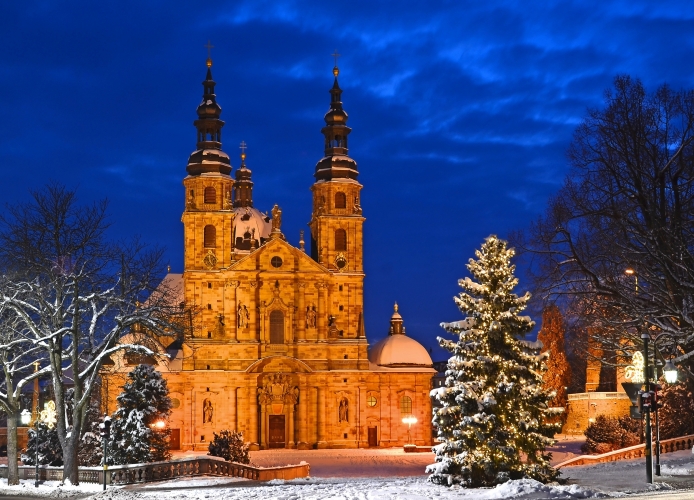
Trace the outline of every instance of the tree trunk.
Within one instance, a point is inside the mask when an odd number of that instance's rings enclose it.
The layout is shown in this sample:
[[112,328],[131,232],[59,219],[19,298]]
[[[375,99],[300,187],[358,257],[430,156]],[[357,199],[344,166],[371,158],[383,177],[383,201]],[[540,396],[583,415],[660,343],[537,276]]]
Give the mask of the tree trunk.
[[63,449],[63,459],[64,463],[63,476],[63,481],[65,484],[68,480],[73,485],[79,485],[78,464],[78,448],[71,434],[71,436],[66,439],[64,448]]
[[17,428],[18,416],[16,411],[10,411],[7,416],[7,447],[8,469],[8,485],[19,485],[18,462],[18,447]]

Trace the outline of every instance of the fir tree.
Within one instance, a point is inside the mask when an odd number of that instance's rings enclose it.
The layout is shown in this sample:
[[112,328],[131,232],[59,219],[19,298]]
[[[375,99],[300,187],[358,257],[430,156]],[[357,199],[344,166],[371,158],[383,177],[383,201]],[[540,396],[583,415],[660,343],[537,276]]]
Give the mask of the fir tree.
[[438,484],[450,485],[458,483],[468,487],[491,486],[511,479],[530,478],[546,483],[555,479],[560,474],[549,465],[550,455],[543,450],[553,443],[553,436],[558,430],[558,424],[549,424],[546,420],[557,412],[547,407],[552,395],[542,387],[542,372],[545,368],[534,344],[521,340],[535,325],[529,317],[520,315],[530,297],[527,292],[522,298],[511,292],[519,281],[513,275],[515,268],[510,261],[515,252],[502,240],[490,235],[476,254],[477,260],[470,259],[467,267],[475,280],[468,278],[458,281],[463,290],[455,300],[459,308],[466,316],[465,320],[441,325],[445,330],[458,336],[457,341],[438,338],[440,345],[452,353],[446,373],[446,386],[432,390],[431,394],[441,402],[441,408],[434,409],[433,423],[438,429],[440,444],[435,447],[437,463],[428,466],[429,480]]
[[660,398],[663,407],[659,410],[660,426],[660,439],[667,439],[687,435],[694,434],[694,382],[688,378],[686,380],[673,384],[666,384]]
[[[38,465],[59,466],[63,465],[63,454],[58,435],[57,429],[39,421],[38,426]],[[36,465],[36,456],[37,434],[35,428],[31,427],[28,431],[28,440],[27,447],[21,456],[22,462],[26,465]]]
[[250,464],[249,449],[249,444],[243,442],[243,434],[235,431],[231,431],[224,429],[218,434],[213,432],[214,438],[209,447],[208,455],[220,457],[228,461],[246,464]]
[[151,366],[141,364],[128,374],[130,380],[124,385],[123,392],[117,397],[118,407],[112,418],[111,437],[108,448],[109,464],[141,463],[168,460],[170,456],[168,439],[170,432],[166,424],[160,429],[157,424],[161,422],[166,423],[171,411],[172,406],[166,381]]
[[556,394],[550,404],[556,407],[564,407],[567,402],[567,388],[571,379],[571,370],[567,359],[565,343],[565,327],[562,315],[559,309],[555,304],[544,309],[542,317],[542,325],[537,338],[543,345],[541,352],[549,354],[545,362],[547,369],[543,377],[545,389],[552,391]]

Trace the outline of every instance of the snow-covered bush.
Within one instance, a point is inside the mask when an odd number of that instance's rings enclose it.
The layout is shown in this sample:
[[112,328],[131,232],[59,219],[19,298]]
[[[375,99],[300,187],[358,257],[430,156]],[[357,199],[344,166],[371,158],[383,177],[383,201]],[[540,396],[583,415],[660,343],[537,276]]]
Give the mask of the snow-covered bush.
[[108,463],[114,465],[168,460],[171,455],[169,451],[169,439],[170,431],[166,425],[160,428],[157,423],[161,422],[165,424],[171,412],[172,405],[167,384],[160,374],[152,366],[140,364],[128,374],[129,380],[124,386],[123,391],[117,398],[119,407],[112,417],[111,438],[108,444]]
[[214,438],[209,445],[209,450],[208,455],[220,457],[228,461],[246,464],[250,463],[249,450],[249,444],[244,442],[242,433],[237,432],[224,429],[218,434],[213,432]]
[[624,416],[617,418],[604,415],[599,415],[588,427],[584,433],[586,437],[586,441],[581,447],[582,452],[588,454],[599,454],[606,453],[610,451],[634,445],[640,443],[640,421],[632,419],[628,416]]
[[663,406],[659,411],[660,427],[660,436],[661,440],[687,435],[694,434],[694,381],[688,379],[675,384],[666,385],[663,391],[660,400]]
[[[38,461],[39,465],[59,466],[63,465],[63,455],[58,436],[58,432],[55,427],[49,428],[44,422],[39,422],[38,427]],[[27,447],[21,455],[22,462],[26,465],[36,465],[36,447],[37,441],[36,437],[37,433],[34,427],[28,429],[28,442]]]
[[539,345],[521,340],[535,325],[529,317],[520,315],[530,297],[528,293],[520,297],[512,292],[517,284],[511,259],[515,252],[502,240],[490,235],[476,254],[478,260],[470,259],[467,267],[475,280],[466,277],[458,282],[463,290],[455,300],[459,308],[466,316],[465,320],[442,324],[444,329],[457,336],[457,341],[439,338],[439,344],[453,354],[448,362],[445,387],[433,389],[431,393],[442,405],[434,410],[433,424],[438,430],[439,445],[435,447],[437,463],[428,466],[429,480],[438,484],[451,485],[457,483],[470,487],[489,486],[505,482],[511,479],[530,478],[546,483],[554,480],[559,474],[549,463],[550,456],[544,448],[554,443],[553,437],[560,425],[547,422],[558,412],[547,406],[555,394],[543,388],[544,357],[538,354]]

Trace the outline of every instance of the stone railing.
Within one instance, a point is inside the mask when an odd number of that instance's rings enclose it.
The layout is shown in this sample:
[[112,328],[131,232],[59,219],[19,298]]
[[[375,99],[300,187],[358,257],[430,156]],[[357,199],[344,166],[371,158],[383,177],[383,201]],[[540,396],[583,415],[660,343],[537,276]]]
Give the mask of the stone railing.
[[[162,462],[156,462],[144,464],[110,466],[106,472],[106,484],[130,484],[204,475],[235,477],[261,481],[280,479],[287,480],[309,476],[310,466],[306,463],[276,467],[262,468],[226,461],[220,457],[201,456]],[[102,483],[104,470],[100,467],[79,467],[79,481],[87,483]],[[63,481],[63,468],[42,466],[39,469],[39,481],[51,480]],[[35,480],[35,466],[19,466],[19,479]],[[0,466],[0,477],[7,478],[7,466]]]
[[[555,468],[583,465],[590,465],[600,463],[611,462],[626,459],[640,458],[645,456],[645,443],[644,443],[598,455],[582,455],[565,461],[555,466]],[[660,441],[660,454],[690,449],[694,446],[694,435],[684,436]],[[655,442],[653,446],[655,449]]]

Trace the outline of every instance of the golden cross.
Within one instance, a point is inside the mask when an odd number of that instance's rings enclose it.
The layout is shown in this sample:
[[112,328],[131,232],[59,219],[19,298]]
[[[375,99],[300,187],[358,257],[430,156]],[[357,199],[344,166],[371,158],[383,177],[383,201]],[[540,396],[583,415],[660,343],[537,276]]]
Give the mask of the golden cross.
[[245,154],[245,150],[247,147],[247,146],[244,140],[240,144],[240,149],[242,150],[242,154]]
[[214,46],[212,46],[209,39],[207,45],[203,46],[206,47],[208,50],[208,59],[212,58],[211,57],[211,48],[214,48]]
[[336,49],[335,51],[332,55],[335,59],[335,65],[337,68],[338,64],[338,59],[340,56]]

